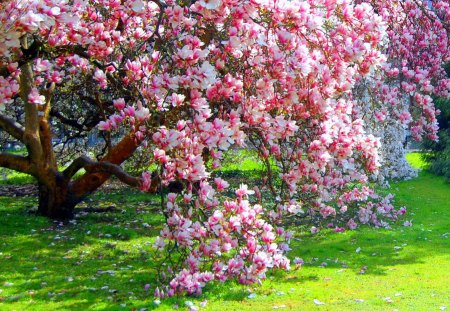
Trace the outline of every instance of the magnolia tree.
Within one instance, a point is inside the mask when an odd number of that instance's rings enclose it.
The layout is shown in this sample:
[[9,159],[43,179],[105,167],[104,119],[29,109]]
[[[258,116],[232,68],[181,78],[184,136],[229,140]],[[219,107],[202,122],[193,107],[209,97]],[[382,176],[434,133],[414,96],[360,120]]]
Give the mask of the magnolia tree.
[[[366,131],[368,113],[382,120],[381,114],[398,114],[402,95],[414,98],[401,113],[413,121],[412,132],[418,136],[436,131],[433,106],[426,94],[438,89],[443,93],[448,92],[449,82],[439,78],[441,62],[448,58],[447,46],[439,46],[440,53],[430,53],[432,64],[427,59],[415,60],[414,56],[434,47],[432,37],[447,40],[444,26],[449,16],[448,2],[438,2],[435,12],[416,2],[377,1],[374,8],[369,3],[340,0],[298,1],[252,0],[148,1],[134,0],[48,1],[8,1],[1,4],[0,61],[0,104],[4,112],[0,117],[0,127],[12,137],[26,144],[27,156],[0,153],[0,165],[33,175],[39,183],[39,212],[50,217],[66,217],[71,215],[76,204],[112,176],[148,192],[177,180],[184,185],[182,193],[168,193],[161,206],[166,222],[155,244],[162,262],[160,276],[167,286],[155,293],[159,297],[180,293],[199,294],[206,282],[235,278],[245,285],[259,281],[269,268],[290,268],[286,254],[292,234],[282,226],[288,223],[311,222],[313,234],[323,225],[342,231],[364,224],[387,227],[389,220],[395,220],[405,209],[395,210],[391,203],[392,196],[381,197],[370,188],[369,177],[378,174],[380,139]],[[93,119],[106,138],[106,154],[95,160],[83,154],[61,171],[52,146],[52,115],[62,107],[79,109],[84,103],[93,106],[84,117]],[[219,168],[226,151],[236,147],[255,147],[266,172],[262,189],[245,184],[233,190],[225,179],[209,177]],[[137,178],[126,173],[120,165],[134,153],[140,146],[151,155],[148,165],[157,168]],[[414,46],[416,41],[403,39],[396,27],[405,31],[418,20],[426,27],[424,47]],[[24,107],[21,117],[13,120],[8,112],[16,106]],[[355,91],[368,80],[366,94]],[[413,5],[415,14],[401,8]],[[421,81],[420,70],[428,70]],[[413,35],[420,36],[418,25]]]
[[410,128],[411,137],[420,141],[425,134],[433,140],[437,138],[436,134],[437,130],[436,113],[431,94],[449,98],[449,81],[441,64],[449,57],[449,44],[448,31],[450,27],[449,22],[449,3],[441,1],[422,3],[418,1],[376,1],[372,3],[387,25],[387,34],[388,46],[384,51],[387,57],[387,61],[382,68],[382,73],[375,79],[363,79],[354,91],[362,104],[361,108],[368,131],[381,138],[381,154],[383,159],[378,178],[382,182],[392,178],[406,178],[416,176],[417,172],[409,166],[404,157],[406,138],[406,129]]

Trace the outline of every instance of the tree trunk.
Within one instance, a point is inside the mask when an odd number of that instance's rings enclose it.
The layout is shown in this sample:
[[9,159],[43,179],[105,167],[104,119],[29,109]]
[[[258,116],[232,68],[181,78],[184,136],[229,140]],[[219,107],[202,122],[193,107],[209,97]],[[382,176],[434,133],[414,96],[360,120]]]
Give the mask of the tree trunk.
[[67,183],[52,183],[50,186],[42,183],[38,184],[39,195],[39,199],[38,214],[54,219],[68,219],[73,217],[74,213],[74,208],[80,201],[72,195],[70,189],[70,185]]

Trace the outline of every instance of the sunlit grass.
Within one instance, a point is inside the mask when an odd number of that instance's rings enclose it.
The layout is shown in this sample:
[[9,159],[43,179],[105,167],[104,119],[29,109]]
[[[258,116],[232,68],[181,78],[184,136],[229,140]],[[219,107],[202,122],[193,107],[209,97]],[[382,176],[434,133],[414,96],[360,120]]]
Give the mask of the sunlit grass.
[[17,185],[30,184],[34,182],[34,180],[32,176],[22,173],[7,169],[1,168],[0,169],[0,185],[13,185],[13,184]]
[[[448,283],[450,267],[450,200],[450,186],[444,179],[422,171],[417,179],[391,184],[391,191],[396,194],[396,206],[408,206],[407,217],[393,225],[392,230],[364,228],[339,234],[325,230],[313,236],[306,232],[298,232],[292,243],[291,258],[299,256],[307,263],[300,269],[289,272],[272,272],[262,286],[243,287],[233,282],[219,283],[206,286],[203,297],[180,297],[163,300],[159,306],[154,305],[152,297],[156,272],[152,257],[153,251],[151,246],[164,220],[158,208],[158,197],[130,191],[110,194],[98,193],[86,204],[93,207],[114,205],[122,211],[112,213],[88,214],[77,219],[76,223],[61,226],[44,218],[28,214],[27,209],[37,204],[34,199],[0,198],[0,310],[139,310],[143,308],[171,311],[176,303],[183,310],[187,310],[185,303],[191,300],[197,307],[205,298],[208,304],[200,310],[272,310],[276,308],[303,310],[437,310],[441,307],[450,308],[450,287]],[[418,168],[424,167],[419,156],[409,154],[408,159]],[[412,221],[413,227],[403,227],[404,220]],[[144,290],[145,283],[153,285],[149,291]],[[256,295],[249,299],[250,291]],[[320,301],[325,305],[316,305]],[[366,273],[360,274],[362,268]]]
[[428,163],[427,163],[423,160],[422,153],[416,152],[412,153],[408,153],[406,156],[406,158],[412,167],[416,169],[425,169],[428,167]]

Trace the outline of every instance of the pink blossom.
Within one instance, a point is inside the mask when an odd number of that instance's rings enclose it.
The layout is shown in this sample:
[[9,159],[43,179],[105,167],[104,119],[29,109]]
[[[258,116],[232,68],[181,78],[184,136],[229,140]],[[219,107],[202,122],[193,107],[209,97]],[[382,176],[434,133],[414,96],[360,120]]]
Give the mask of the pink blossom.
[[39,94],[39,91],[35,88],[33,88],[28,96],[28,99],[30,103],[40,105],[44,105],[45,103],[45,96]]
[[324,218],[326,218],[333,215],[336,215],[336,213],[335,209],[329,206],[326,206],[321,208],[320,212]]
[[215,182],[217,191],[222,191],[229,187],[229,183],[224,180],[220,178],[215,178],[214,181]]
[[245,196],[245,195],[249,195],[254,194],[254,191],[252,190],[248,190],[248,186],[244,184],[241,184],[239,189],[237,190],[236,191],[236,195],[241,198]]
[[120,111],[124,109],[126,104],[125,105],[125,100],[122,98],[118,98],[120,99],[113,100],[114,107],[118,110]]
[[412,221],[405,221],[403,224],[403,226],[407,227],[411,227],[412,225]]
[[111,122],[107,121],[100,121],[98,125],[98,129],[102,131],[110,131],[112,127],[111,124]]
[[197,2],[200,3],[198,4],[205,8],[209,10],[213,10],[218,8],[221,5],[222,1],[223,0],[201,0]]
[[102,70],[98,69],[96,69],[94,75],[94,79],[99,83],[101,88],[103,89],[107,87],[107,79],[105,74]]
[[140,187],[142,191],[146,191],[149,190],[150,187],[152,182],[151,175],[151,173],[147,171],[142,174],[142,176],[141,187]]
[[357,226],[356,222],[352,219],[350,219],[347,223],[347,227],[352,230],[353,230],[357,228]]

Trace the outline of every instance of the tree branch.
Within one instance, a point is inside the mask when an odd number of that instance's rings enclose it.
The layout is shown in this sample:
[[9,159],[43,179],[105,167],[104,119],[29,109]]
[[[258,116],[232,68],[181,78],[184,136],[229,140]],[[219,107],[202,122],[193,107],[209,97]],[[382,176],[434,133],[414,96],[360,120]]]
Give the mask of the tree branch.
[[16,155],[3,152],[1,152],[0,155],[0,167],[2,167],[14,170],[20,172],[28,174],[32,174],[31,164],[28,158],[26,157]]
[[22,142],[23,142],[23,136],[25,132],[25,131],[22,125],[16,122],[12,119],[0,114],[0,128],[18,140]]
[[77,129],[77,130],[82,131],[83,129],[83,125],[79,124],[77,120],[73,119],[70,119],[66,117],[60,112],[53,107],[52,107],[50,112],[50,116],[57,118],[60,122],[64,124]]
[[[39,163],[42,159],[43,152],[39,135],[39,121],[37,105],[29,102],[28,97],[35,84],[33,71],[31,63],[28,62],[21,66],[20,83],[20,95],[25,107],[25,132],[23,137],[23,141],[26,146],[32,162],[34,162],[37,167]],[[28,44],[28,40],[26,36],[21,39],[22,47],[25,51],[29,48]]]
[[[129,134],[122,138],[122,140],[109,151],[99,162],[108,162],[112,164],[119,165],[131,157],[139,145],[140,144],[136,139],[133,133],[129,133]],[[73,192],[76,197],[80,198],[84,197],[94,191],[104,183],[111,175],[110,173],[102,171],[98,172],[88,172],[79,178],[74,181],[72,185]]]
[[65,180],[69,180],[80,170],[86,167],[88,163],[92,162],[92,160],[87,157],[88,156],[83,155],[74,160],[66,169],[62,172]]
[[75,175],[80,169],[84,168],[89,173],[94,173],[98,172],[116,176],[120,181],[124,183],[133,187],[138,187],[141,183],[141,179],[130,175],[123,170],[120,166],[109,162],[102,161],[98,162],[91,159],[83,155],[76,159],[72,163],[63,173],[65,179],[69,179]]

